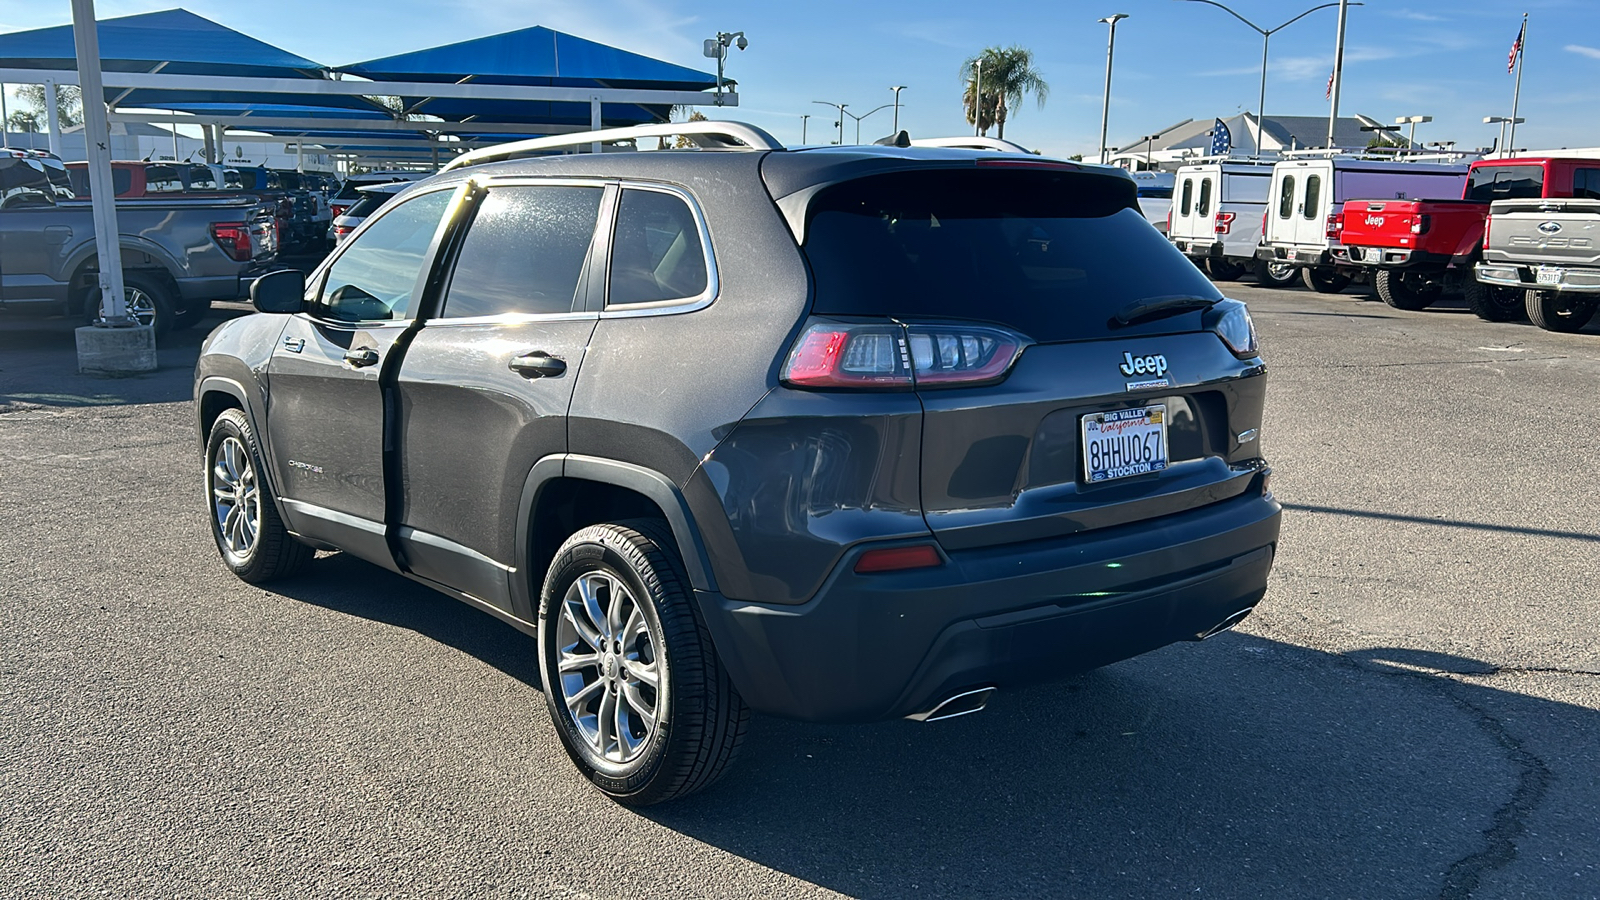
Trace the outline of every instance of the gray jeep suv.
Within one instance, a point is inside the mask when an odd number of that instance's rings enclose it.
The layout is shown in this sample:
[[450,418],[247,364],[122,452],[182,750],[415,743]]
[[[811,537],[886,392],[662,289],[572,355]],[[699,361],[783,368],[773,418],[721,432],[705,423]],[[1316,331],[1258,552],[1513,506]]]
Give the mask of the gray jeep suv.
[[750,711],[816,721],[944,718],[981,709],[990,691],[1078,672],[1232,627],[1263,598],[1281,521],[1259,446],[1266,372],[1245,305],[1225,298],[1140,215],[1134,182],[1121,170],[991,152],[880,146],[788,150],[749,125],[682,125],[703,149],[526,157],[563,139],[523,142],[472,155],[398,195],[309,277],[279,272],[255,283],[256,314],[223,323],[206,341],[194,381],[214,536],[227,566],[254,583],[298,572],[316,549],[342,550],[475,606],[534,636],[550,714],[571,759],[599,789],[628,804],[654,803],[703,788],[724,771],[744,737]]

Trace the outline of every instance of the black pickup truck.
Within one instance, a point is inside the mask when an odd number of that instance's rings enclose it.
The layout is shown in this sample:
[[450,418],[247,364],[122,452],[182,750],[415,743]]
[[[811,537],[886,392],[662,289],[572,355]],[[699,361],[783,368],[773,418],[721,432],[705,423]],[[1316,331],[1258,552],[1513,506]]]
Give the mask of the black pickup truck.
[[[132,314],[161,333],[188,326],[202,318],[211,301],[244,298],[255,276],[274,268],[278,240],[272,205],[253,196],[209,198],[183,198],[118,201],[117,210],[125,288]],[[87,321],[97,313],[96,277],[98,262],[91,205],[75,197],[61,161],[28,151],[0,150],[0,316],[63,317]]]

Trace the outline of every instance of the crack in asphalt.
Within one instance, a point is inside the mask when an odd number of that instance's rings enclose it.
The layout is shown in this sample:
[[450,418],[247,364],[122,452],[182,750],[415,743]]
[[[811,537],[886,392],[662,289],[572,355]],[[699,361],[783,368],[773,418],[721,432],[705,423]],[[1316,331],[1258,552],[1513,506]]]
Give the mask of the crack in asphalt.
[[1557,667],[1527,666],[1494,667],[1491,671],[1450,672],[1449,674],[1467,677],[1485,678],[1500,675],[1533,674],[1550,674],[1574,676],[1600,677],[1600,671]]
[[1498,358],[1490,359],[1418,361],[1386,363],[1333,363],[1308,365],[1276,364],[1273,368],[1277,370],[1349,369],[1374,369],[1431,366],[1465,366],[1495,364],[1527,363],[1541,361],[1557,361],[1570,359],[1569,355],[1555,356]]

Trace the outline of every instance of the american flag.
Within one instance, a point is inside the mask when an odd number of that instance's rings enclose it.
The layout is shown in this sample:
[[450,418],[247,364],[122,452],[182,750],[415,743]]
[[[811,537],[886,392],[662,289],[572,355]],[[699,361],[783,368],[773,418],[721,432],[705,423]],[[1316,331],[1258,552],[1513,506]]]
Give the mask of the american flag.
[[1524,22],[1512,46],[1508,55],[1508,74],[1514,71],[1518,57],[1522,50],[1526,26],[1526,22]]
[[1214,127],[1211,133],[1212,140],[1209,154],[1215,156],[1227,155],[1231,150],[1231,132],[1227,125],[1219,118],[1214,121]]
[[1325,92],[1325,99],[1330,100],[1335,78],[1336,70],[1331,70],[1330,73]]

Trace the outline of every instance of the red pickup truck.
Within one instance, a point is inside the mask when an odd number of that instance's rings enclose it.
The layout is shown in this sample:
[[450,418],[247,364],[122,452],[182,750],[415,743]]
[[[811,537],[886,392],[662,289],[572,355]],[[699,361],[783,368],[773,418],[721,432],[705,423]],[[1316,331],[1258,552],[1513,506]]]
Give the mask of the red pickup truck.
[[1482,160],[1472,163],[1461,200],[1350,200],[1344,205],[1340,241],[1348,250],[1351,264],[1368,267],[1380,297],[1393,308],[1422,310],[1447,294],[1463,294],[1470,309],[1485,320],[1504,321],[1524,314],[1521,291],[1480,283],[1474,278],[1473,265],[1479,260],[1490,203],[1494,200],[1600,196],[1600,160],[1547,157],[1518,157]]

